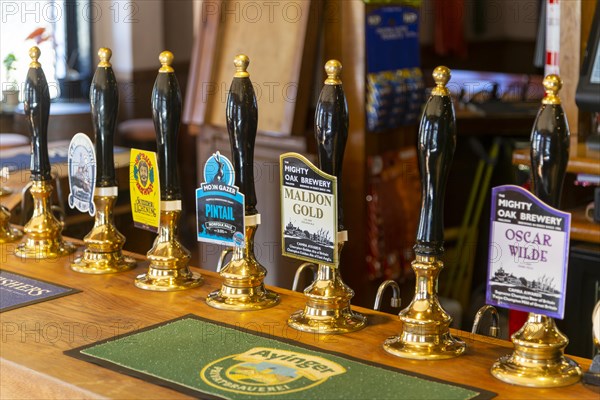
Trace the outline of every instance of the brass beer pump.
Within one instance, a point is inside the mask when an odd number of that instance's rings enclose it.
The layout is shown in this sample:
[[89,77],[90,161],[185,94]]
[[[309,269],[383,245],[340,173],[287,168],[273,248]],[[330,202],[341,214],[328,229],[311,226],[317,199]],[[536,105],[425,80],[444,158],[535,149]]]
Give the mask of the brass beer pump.
[[102,48],[97,52],[100,60],[90,88],[90,102],[94,127],[97,162],[96,175],[96,186],[94,194],[94,201],[96,209],[95,220],[93,228],[84,238],[85,248],[83,256],[76,258],[71,265],[72,269],[78,272],[96,274],[114,273],[129,270],[135,267],[135,260],[122,254],[122,248],[125,242],[125,237],[117,229],[114,224],[113,211],[118,195],[118,189],[114,165],[114,136],[119,105],[119,98],[117,82],[110,61],[112,53],[109,48]]
[[181,189],[177,167],[177,139],[180,123],[182,106],[181,93],[177,79],[171,65],[174,57],[170,51],[165,51],[160,54],[159,59],[162,65],[155,82],[152,94],[152,111],[155,128],[157,135],[157,155],[160,181],[160,219],[158,235],[152,247],[147,254],[150,264],[147,272],[136,277],[135,285],[141,289],[157,291],[176,291],[196,287],[202,284],[202,279],[200,275],[191,271],[188,266],[192,254],[179,241],[177,237],[177,228],[182,208],[181,201]]
[[[0,197],[3,197],[12,194],[13,192],[10,188],[2,186],[0,182]],[[4,171],[2,171],[2,174],[0,177],[5,178],[2,176],[4,172]]]
[[244,55],[237,55],[234,60],[236,70],[227,99],[226,108],[226,118],[233,158],[232,162],[235,173],[235,184],[245,197],[245,247],[235,247],[232,251],[232,259],[218,272],[224,281],[220,289],[209,294],[207,298],[207,304],[218,309],[243,311],[258,310],[274,306],[279,303],[279,294],[266,290],[263,283],[268,271],[256,260],[254,252],[254,236],[260,221],[260,215],[256,208],[257,202],[253,172],[254,162],[254,149],[257,130],[258,114],[255,94],[247,69],[250,59]]
[[596,354],[593,359],[591,364],[589,370],[583,374],[583,378],[582,383],[595,386],[600,386],[600,352],[597,351],[600,350],[600,301],[598,301],[595,306],[592,313],[592,332],[593,342],[596,347]]
[[[559,387],[576,383],[581,379],[582,371],[578,364],[564,355],[564,350],[568,343],[568,338],[557,329],[553,318],[541,314],[529,313],[528,318],[523,327],[511,336],[515,347],[512,354],[500,358],[491,368],[492,375],[505,382],[517,385],[533,387]],[[531,158],[532,192],[541,200],[553,207],[558,208],[569,155],[569,128],[558,93],[562,85],[560,77],[556,75],[547,75],[543,82],[546,93],[532,129],[530,154]]]
[[[300,331],[334,334],[352,332],[363,328],[366,324],[366,316],[351,310],[350,301],[354,294],[353,290],[342,281],[339,267],[319,264],[315,281],[303,291],[308,300],[303,310],[299,310],[292,314],[288,320],[288,325]],[[348,134],[348,110],[340,76],[342,69],[341,63],[336,60],[329,60],[325,66],[327,76],[317,104],[315,116],[315,133],[318,150],[319,168],[325,173],[336,176],[338,180],[337,188],[342,188],[341,180],[343,157]],[[347,232],[344,228],[344,218],[342,204],[341,190],[338,190],[338,254],[341,254],[344,243],[347,239]]]
[[4,206],[0,206],[0,244],[6,243],[10,243],[19,240],[24,234],[18,229],[10,225],[10,221],[11,215],[9,210]]
[[411,264],[416,276],[416,284],[415,295],[410,305],[399,313],[399,318],[402,322],[402,329],[399,335],[387,339],[383,346],[386,351],[399,357],[422,360],[435,360],[451,358],[461,355],[466,349],[465,343],[451,336],[449,329],[452,319],[442,307],[439,302],[437,293],[438,277],[443,265],[441,258],[443,251],[443,204],[447,179],[456,145],[456,126],[455,115],[450,92],[446,86],[451,76],[451,71],[442,65],[434,69],[433,75],[436,85],[433,89],[424,109],[420,124],[417,147],[422,190],[420,219],[414,249],[416,258]]
[[24,104],[24,110],[29,124],[31,135],[31,178],[32,184],[30,189],[34,205],[33,215],[24,228],[24,241],[15,249],[15,255],[22,258],[44,259],[60,257],[74,252],[76,248],[73,244],[63,241],[62,234],[63,227],[53,214],[51,210],[50,199],[53,189],[48,150],[48,124],[50,105],[49,90],[45,75],[38,60],[40,56],[40,49],[34,46],[29,51],[31,61],[25,83]]

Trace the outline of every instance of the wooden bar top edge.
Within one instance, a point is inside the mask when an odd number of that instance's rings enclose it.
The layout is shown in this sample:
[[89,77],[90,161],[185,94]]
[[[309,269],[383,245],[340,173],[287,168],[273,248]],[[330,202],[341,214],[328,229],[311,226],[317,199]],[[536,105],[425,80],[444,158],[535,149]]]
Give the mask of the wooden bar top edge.
[[[72,271],[68,265],[77,254],[52,260],[38,261],[23,261],[12,254],[15,243],[0,245],[2,269],[78,289],[82,292],[1,313],[2,333],[0,372],[10,370],[15,364],[47,377],[52,381],[64,382],[67,388],[75,387],[101,397],[116,398],[187,398],[183,394],[155,385],[64,355],[65,351],[176,318],[190,313],[225,323],[272,336],[294,340],[318,348],[452,382],[476,387],[497,393],[499,399],[598,399],[598,393],[580,383],[566,387],[549,389],[527,388],[506,384],[492,377],[489,371],[496,358],[512,352],[512,343],[463,331],[452,330],[452,334],[462,338],[468,345],[464,355],[454,359],[438,361],[420,361],[403,359],[390,355],[383,350],[382,343],[388,337],[400,333],[401,324],[397,316],[359,307],[352,307],[367,316],[369,325],[361,331],[343,335],[327,335],[300,332],[288,327],[286,321],[291,313],[303,307],[305,303],[304,294],[281,288],[270,287],[281,295],[281,304],[267,310],[242,312],[214,310],[205,303],[207,293],[220,287],[221,281],[217,273],[203,269],[192,268],[202,274],[205,282],[200,288],[177,292],[149,292],[133,287],[134,277],[148,268],[144,256],[128,253],[140,260],[137,269],[118,274],[106,275],[86,275]],[[588,371],[591,360],[575,357],[570,357],[579,363],[583,371]],[[33,373],[16,375],[28,379]],[[13,389],[23,382],[15,381]],[[81,246],[82,241],[70,240]]]
[[[580,143],[570,149],[569,161],[567,165],[567,172],[578,174],[585,174],[600,175],[600,152],[587,149],[585,143]],[[530,165],[530,148],[524,148],[513,151],[512,162],[515,165]]]

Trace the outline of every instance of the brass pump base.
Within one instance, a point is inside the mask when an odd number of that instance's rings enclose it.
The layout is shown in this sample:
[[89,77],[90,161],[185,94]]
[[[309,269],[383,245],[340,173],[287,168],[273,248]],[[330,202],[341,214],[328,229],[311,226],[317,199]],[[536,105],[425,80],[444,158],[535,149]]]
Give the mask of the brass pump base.
[[77,257],[71,265],[71,269],[77,272],[91,274],[107,274],[127,271],[136,267],[136,260],[130,257],[124,256],[121,251],[111,252],[94,252],[86,248],[82,257]]
[[278,304],[280,300],[278,294],[268,290],[262,285],[251,287],[244,287],[244,284],[240,287],[231,286],[231,279],[225,278],[228,282],[223,284],[220,290],[211,292],[207,297],[206,301],[209,306],[219,309],[234,311],[248,311],[259,310],[272,307]]
[[568,345],[568,339],[557,329],[553,319],[543,315],[530,313],[527,321],[521,329],[512,335],[512,340],[515,346],[514,352],[510,355],[501,357],[491,368],[492,375],[498,379],[508,383],[522,386],[547,388],[565,386],[577,383],[581,379],[582,371],[577,363],[563,355],[564,348]]
[[54,216],[51,211],[49,203],[49,199],[53,189],[50,181],[33,181],[30,191],[33,198],[34,208],[32,217],[27,223],[24,228],[25,235],[24,242],[19,245],[15,251],[15,255],[22,258],[31,259],[44,259],[60,257],[74,252],[77,248],[71,243],[63,241],[61,233],[63,228],[61,223]]
[[263,283],[267,273],[266,269],[256,260],[254,253],[254,236],[259,224],[246,224],[245,248],[237,247],[233,249],[233,255],[231,261],[219,272],[224,281],[220,290],[212,291],[205,300],[209,306],[222,310],[245,311],[259,310],[275,306],[280,302],[279,294],[267,290]]
[[18,240],[22,237],[23,233],[18,229],[11,226],[10,222],[10,213],[8,209],[4,206],[0,206],[0,244],[6,243],[10,243]]
[[361,329],[366,326],[367,318],[363,315],[351,310],[350,301],[355,293],[343,282],[338,268],[325,265],[319,265],[316,280],[304,290],[307,301],[305,308],[294,313],[288,318],[288,325],[295,329],[306,332],[329,334],[339,334],[353,332]]
[[151,250],[147,253],[147,257],[150,263],[148,272],[137,276],[134,284],[139,288],[146,290],[159,291],[175,291],[187,289],[202,285],[202,276],[189,270],[188,265],[191,255],[189,251],[176,239],[176,228],[181,212],[180,206],[173,209],[161,205],[159,233]]
[[443,263],[435,257],[417,256],[411,265],[416,275],[416,286],[415,295],[409,306],[400,312],[399,318],[402,322],[402,331],[400,335],[389,338],[385,341],[383,346],[386,351],[398,357],[421,360],[438,360],[451,358],[461,355],[466,349],[465,343],[451,336],[449,329],[452,319],[442,308],[437,298],[437,281],[439,273],[443,267]]
[[149,270],[146,274],[141,274],[136,277],[135,284],[140,289],[155,291],[176,291],[188,289],[200,286],[203,282],[202,277],[198,274],[189,270],[188,266],[178,269],[167,268],[169,269],[160,268],[150,265]]
[[114,224],[113,215],[113,207],[117,199],[117,195],[104,195],[102,194],[114,188],[97,188],[95,192],[99,193],[94,196],[94,202],[96,207],[96,211],[94,227],[84,238],[85,248],[83,255],[75,259],[71,265],[71,269],[77,272],[91,274],[103,274],[121,272],[129,270],[136,266],[136,262],[133,258],[122,255],[122,248],[125,242],[125,237],[117,229]]

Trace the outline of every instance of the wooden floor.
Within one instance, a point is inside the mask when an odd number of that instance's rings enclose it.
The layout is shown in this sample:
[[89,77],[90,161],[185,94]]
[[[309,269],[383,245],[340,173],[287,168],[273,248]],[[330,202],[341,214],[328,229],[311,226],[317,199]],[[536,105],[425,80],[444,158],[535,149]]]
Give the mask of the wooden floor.
[[[182,394],[63,355],[64,351],[191,313],[280,337],[296,340],[303,343],[446,380],[477,387],[498,393],[498,398],[511,399],[598,399],[600,395],[579,383],[566,388],[550,389],[523,388],[506,384],[492,377],[488,370],[498,357],[511,351],[512,343],[454,330],[468,345],[467,353],[456,359],[440,361],[414,361],[397,358],[385,352],[382,347],[382,340],[399,332],[400,324],[396,316],[360,308],[355,308],[368,316],[369,326],[359,332],[343,335],[318,335],[299,332],[287,327],[286,322],[289,315],[304,305],[304,295],[284,289],[272,288],[281,294],[281,304],[268,310],[251,312],[216,311],[204,302],[207,294],[221,285],[216,273],[200,270],[206,281],[202,287],[182,292],[160,293],[143,291],[133,286],[134,277],[145,270],[147,263],[143,260],[135,270],[115,275],[96,276],[77,273],[70,270],[69,263],[73,256],[53,260],[24,262],[12,255],[15,244],[0,245],[0,257],[3,269],[79,289],[79,293],[13,310],[0,314],[2,329],[0,377],[2,398],[183,398]],[[589,368],[590,360],[575,358],[585,371]]]

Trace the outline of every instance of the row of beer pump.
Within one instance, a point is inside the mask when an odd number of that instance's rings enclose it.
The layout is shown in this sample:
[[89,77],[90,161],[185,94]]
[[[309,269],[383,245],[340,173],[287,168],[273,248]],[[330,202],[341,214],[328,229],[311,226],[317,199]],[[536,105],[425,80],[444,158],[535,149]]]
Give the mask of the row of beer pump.
[[[447,86],[451,73],[447,67],[437,67],[432,74],[436,84],[424,108],[419,129],[417,148],[422,187],[422,204],[412,267],[416,275],[416,288],[413,300],[399,315],[401,326],[399,335],[386,339],[383,345],[387,352],[400,357],[421,360],[435,360],[455,357],[465,353],[466,344],[450,333],[451,318],[441,306],[437,294],[438,276],[443,267],[443,204],[448,174],[456,145],[456,127],[453,103]],[[245,246],[233,248],[230,262],[218,267],[223,282],[221,288],[209,294],[206,301],[210,306],[224,310],[258,310],[274,306],[280,302],[279,295],[265,288],[264,281],[267,271],[254,257],[254,235],[260,223],[253,175],[254,149],[258,120],[257,102],[248,72],[249,58],[240,54],[234,61],[236,69],[226,106],[226,117],[231,146],[236,185],[245,196]],[[161,64],[152,94],[152,112],[157,135],[161,206],[158,235],[147,256],[150,263],[147,272],[136,277],[135,286],[146,290],[169,291],[193,288],[202,284],[202,277],[189,269],[190,252],[178,241],[177,228],[181,212],[181,189],[176,164],[176,148],[182,107],[181,92],[172,66],[173,54],[165,50],[158,56]],[[97,160],[94,202],[97,211],[93,228],[84,238],[85,247],[82,255],[75,258],[70,267],[75,271],[92,274],[114,273],[132,269],[136,262],[122,253],[125,237],[114,226],[113,208],[118,195],[113,156],[113,146],[119,98],[117,83],[110,63],[111,51],[103,47],[98,53],[100,60],[91,85],[90,96]],[[74,252],[77,247],[61,238],[62,225],[50,211],[49,198],[53,190],[47,144],[50,100],[46,78],[39,62],[40,50],[34,46],[30,51],[31,62],[26,81],[24,106],[31,133],[31,193],[34,204],[33,215],[24,228],[24,238],[14,252],[19,257],[40,259],[60,257]],[[525,325],[511,337],[516,349],[492,366],[491,373],[500,380],[517,385],[540,387],[564,386],[578,382],[582,374],[579,365],[562,354],[569,340],[558,331],[552,317],[531,313]],[[569,128],[557,94],[561,87],[561,79],[555,75],[548,75],[543,82],[546,92],[532,132],[531,152],[532,192],[551,206],[557,207],[568,160]],[[359,330],[367,325],[367,317],[351,309],[350,301],[354,293],[341,279],[340,268],[320,263],[314,266],[317,279],[304,290],[307,301],[305,308],[291,315],[287,324],[301,331],[339,334]],[[341,180],[344,151],[348,134],[348,111],[341,80],[342,63],[331,59],[325,66],[327,77],[316,108],[315,127],[319,169]],[[22,233],[8,223],[9,215],[3,208],[0,232],[1,242],[17,241]],[[338,255],[347,239],[342,204],[339,200],[338,207]]]

